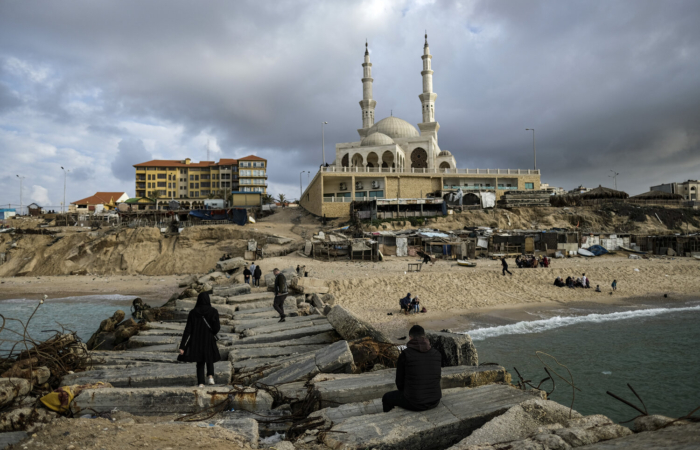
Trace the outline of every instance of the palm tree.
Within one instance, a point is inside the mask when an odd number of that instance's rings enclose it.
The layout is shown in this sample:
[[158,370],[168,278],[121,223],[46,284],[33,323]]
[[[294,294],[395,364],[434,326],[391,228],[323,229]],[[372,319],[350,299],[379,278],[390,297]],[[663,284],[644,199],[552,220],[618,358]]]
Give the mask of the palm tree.
[[267,194],[263,194],[262,199],[262,203],[265,204],[270,204],[275,202],[275,200],[271,195]]
[[285,195],[281,193],[278,196],[278,200],[282,207],[285,207],[285,203],[287,202],[287,199]]

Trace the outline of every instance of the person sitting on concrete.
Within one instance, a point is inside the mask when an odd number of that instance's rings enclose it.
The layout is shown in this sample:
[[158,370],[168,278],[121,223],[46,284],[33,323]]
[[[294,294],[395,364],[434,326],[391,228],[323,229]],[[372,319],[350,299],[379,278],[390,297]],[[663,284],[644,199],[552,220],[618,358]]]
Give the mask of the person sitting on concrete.
[[205,387],[204,368],[206,364],[208,384],[214,385],[214,362],[222,361],[215,338],[220,329],[220,323],[218,311],[211,306],[209,294],[204,292],[199,294],[194,309],[189,312],[185,329],[180,343],[178,361],[196,363],[197,380],[199,387]]
[[400,299],[400,305],[401,311],[405,314],[409,313],[408,312],[411,301],[411,295],[409,292],[405,298]]
[[249,268],[247,267],[245,267],[243,272],[245,283],[250,285],[251,276],[252,274]]
[[562,281],[561,277],[557,277],[554,283],[554,285],[558,287],[563,287],[567,285]]
[[413,308],[412,308],[414,313],[419,313],[421,310],[420,302],[417,296],[413,299],[412,304]]
[[258,265],[257,265],[254,272],[253,273],[254,286],[259,287],[260,287],[260,279],[262,275],[262,271],[260,266]]
[[280,317],[279,322],[285,322],[285,316],[283,306],[288,293],[286,278],[279,270],[280,269],[276,268],[272,271],[275,276],[274,287],[274,293],[275,295],[273,303],[273,308],[279,313]]
[[398,389],[385,394],[382,399],[384,413],[391,411],[396,406],[412,411],[424,411],[437,407],[442,396],[441,389],[441,366],[442,356],[436,349],[432,348],[425,335],[425,331],[420,325],[414,325],[409,331],[410,339],[398,358],[395,383]]

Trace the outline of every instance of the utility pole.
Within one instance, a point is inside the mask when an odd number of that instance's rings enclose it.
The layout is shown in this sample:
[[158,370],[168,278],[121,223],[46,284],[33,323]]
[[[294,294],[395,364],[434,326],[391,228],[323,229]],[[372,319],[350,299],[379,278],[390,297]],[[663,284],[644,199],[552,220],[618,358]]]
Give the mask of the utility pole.
[[609,175],[610,178],[611,176],[614,180],[615,191],[617,188],[616,177],[620,174],[611,169],[610,171],[613,172],[613,175]]
[[23,189],[23,179],[25,178],[24,176],[20,177],[19,175],[15,175],[20,179],[20,215],[22,214],[23,206],[23,199],[22,195]]
[[300,194],[299,201],[301,201],[301,198],[303,194],[302,185],[302,174],[308,171],[301,171],[300,174]]
[[534,168],[536,171],[536,155],[535,136],[535,129],[533,128],[526,128],[526,131],[532,131],[533,137],[533,145],[534,163]]
[[62,209],[62,213],[65,213],[66,192],[66,184],[67,172],[69,172],[69,170],[65,169],[62,165],[61,168],[64,172],[64,187],[63,198]]

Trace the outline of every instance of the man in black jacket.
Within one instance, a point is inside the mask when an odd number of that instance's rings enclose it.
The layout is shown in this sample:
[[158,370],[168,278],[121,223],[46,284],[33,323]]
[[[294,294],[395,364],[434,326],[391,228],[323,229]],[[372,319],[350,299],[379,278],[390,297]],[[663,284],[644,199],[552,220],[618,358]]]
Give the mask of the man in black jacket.
[[441,354],[431,347],[424,330],[421,326],[415,325],[409,331],[410,339],[405,350],[400,354],[397,365],[396,378],[397,391],[392,391],[385,394],[382,399],[384,413],[388,412],[396,406],[413,411],[424,411],[437,407],[441,398]]
[[274,309],[280,314],[280,318],[279,322],[285,322],[285,316],[283,306],[286,298],[288,294],[286,277],[276,268],[272,271],[275,276],[274,289],[275,296],[273,304]]

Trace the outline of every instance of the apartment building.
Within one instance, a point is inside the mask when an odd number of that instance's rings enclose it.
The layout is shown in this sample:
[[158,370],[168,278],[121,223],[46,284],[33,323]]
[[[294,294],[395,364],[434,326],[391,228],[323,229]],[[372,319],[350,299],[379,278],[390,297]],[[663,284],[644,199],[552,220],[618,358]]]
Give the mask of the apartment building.
[[700,180],[689,180],[679,183],[678,182],[668,183],[650,187],[650,191],[660,191],[675,194],[679,194],[683,196],[685,200],[695,201],[700,200]]
[[[135,171],[136,197],[146,197],[156,199],[158,209],[172,200],[177,200],[184,209],[202,207],[205,199],[227,199],[231,193],[241,191],[266,193],[267,179],[266,171],[267,160],[252,155],[239,159],[220,159],[219,162],[211,161],[194,162],[189,158],[182,160],[154,160],[134,165]],[[239,175],[240,167],[244,167],[244,182]],[[263,190],[249,190],[254,187]]]

